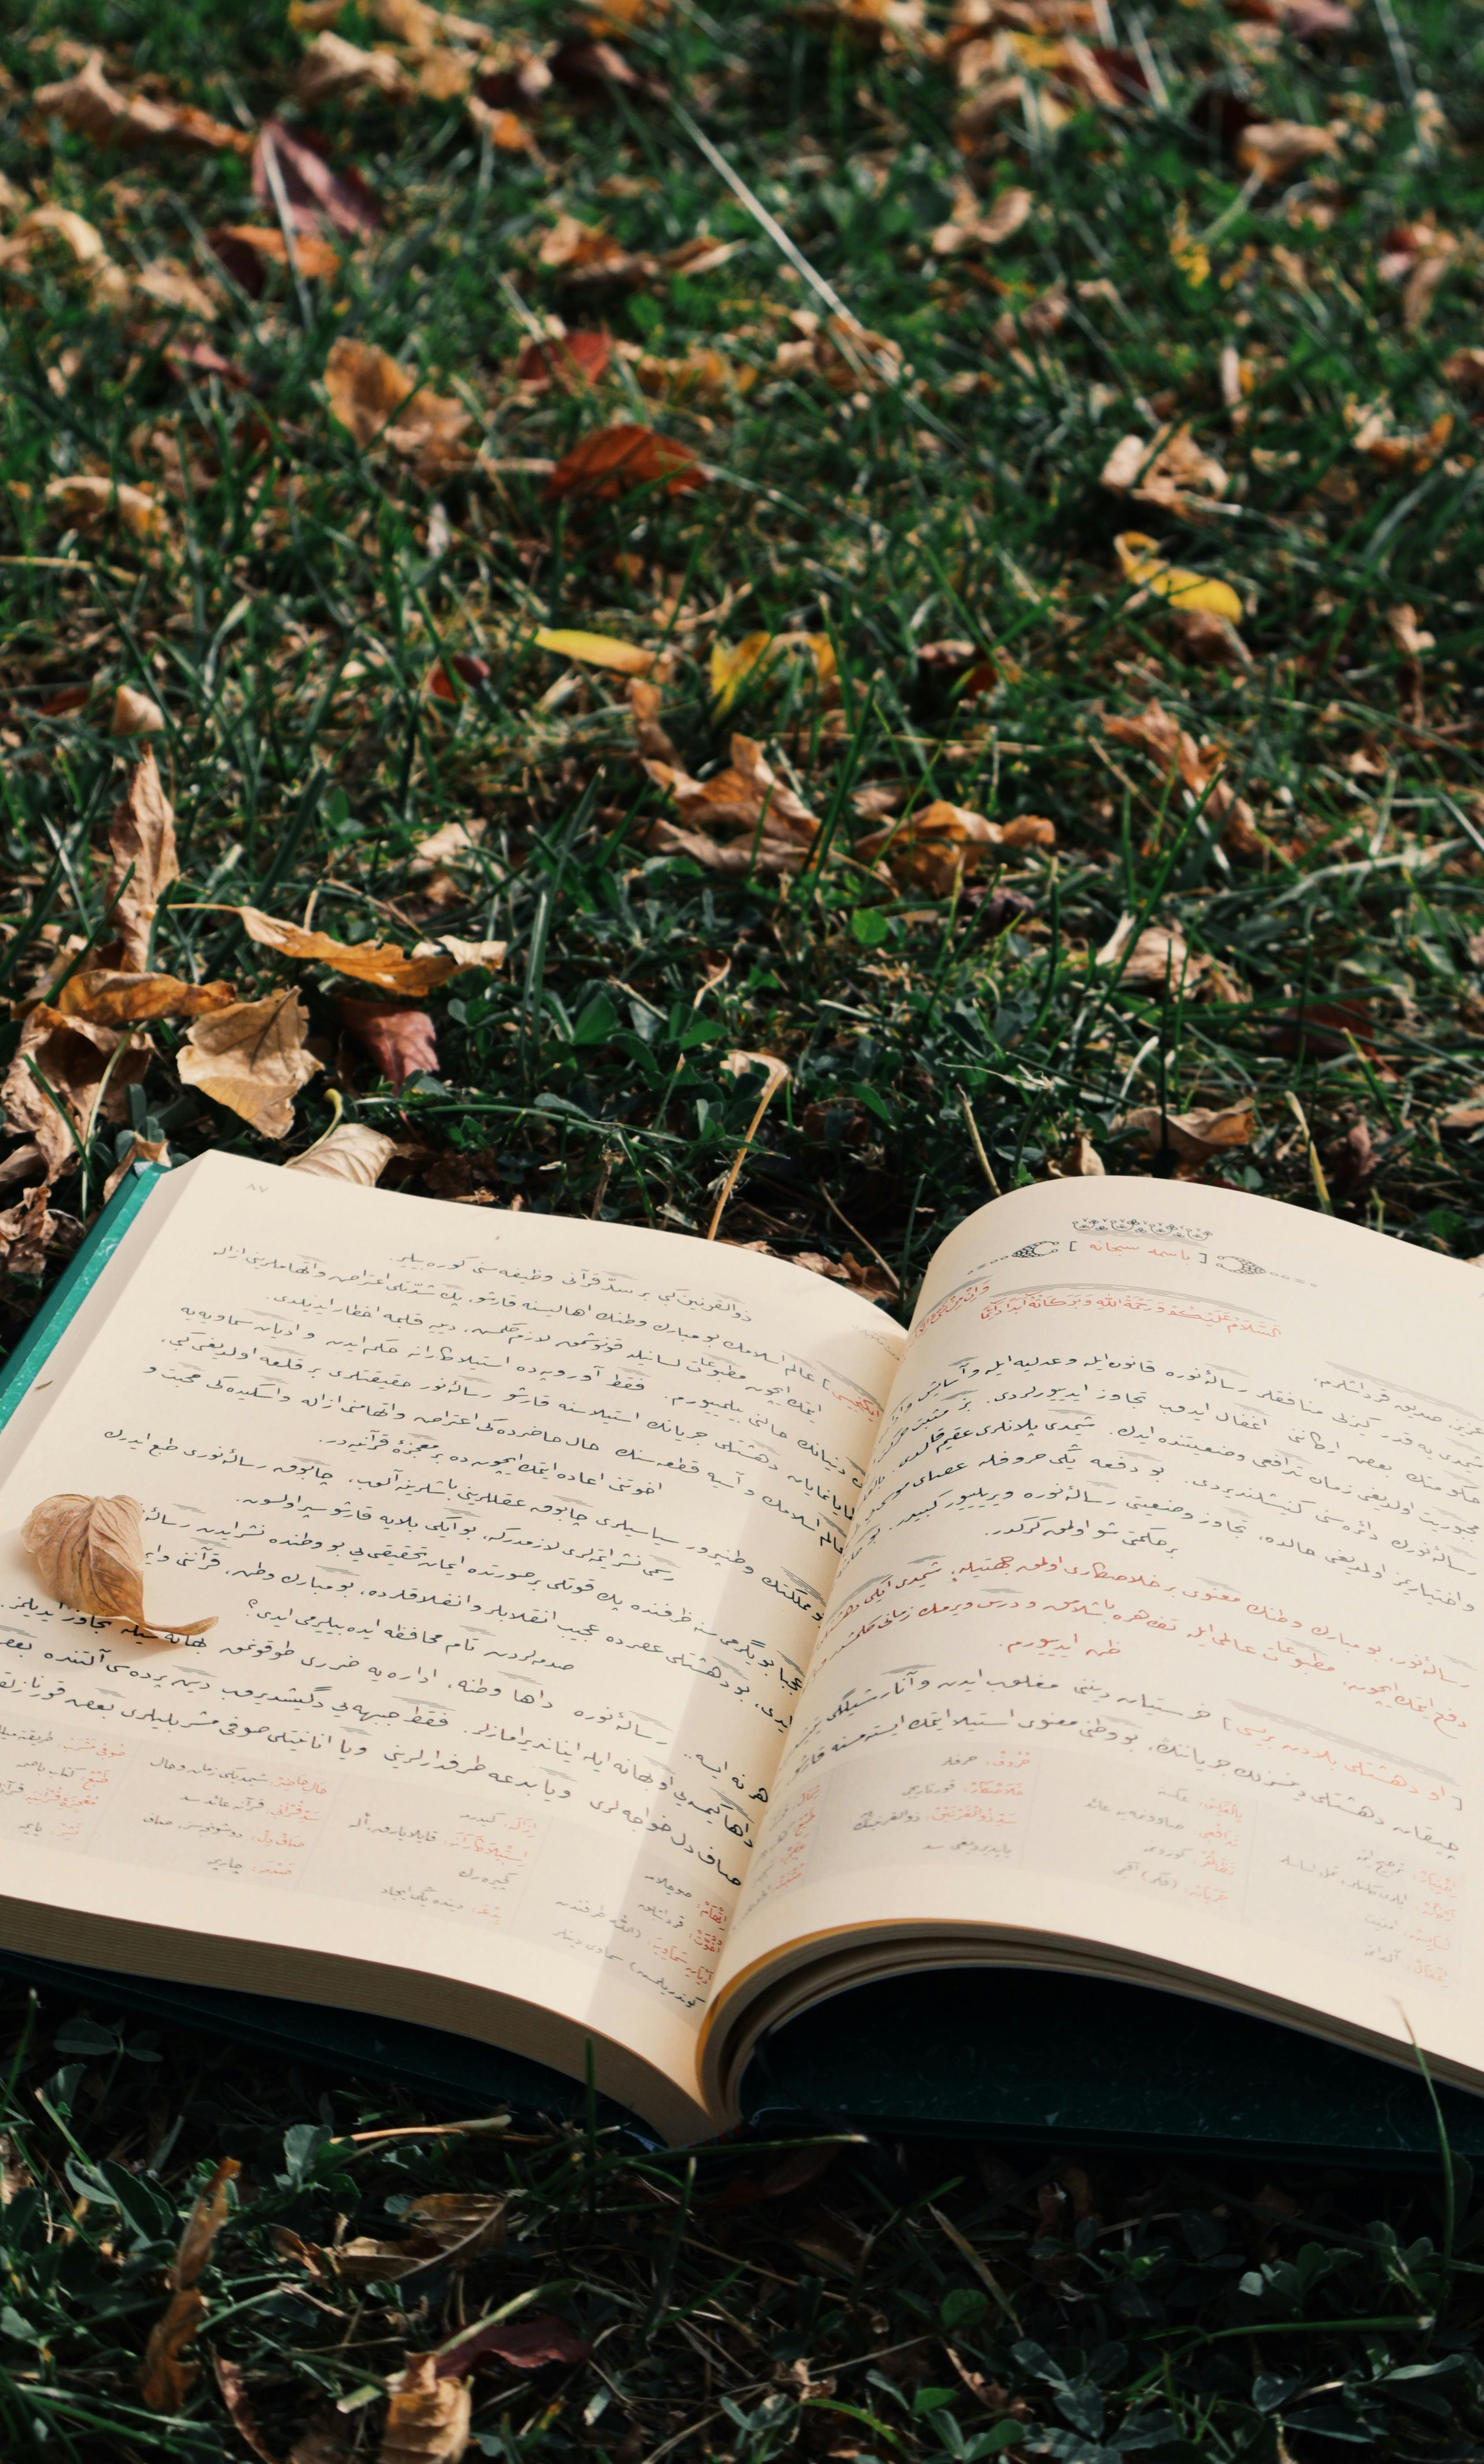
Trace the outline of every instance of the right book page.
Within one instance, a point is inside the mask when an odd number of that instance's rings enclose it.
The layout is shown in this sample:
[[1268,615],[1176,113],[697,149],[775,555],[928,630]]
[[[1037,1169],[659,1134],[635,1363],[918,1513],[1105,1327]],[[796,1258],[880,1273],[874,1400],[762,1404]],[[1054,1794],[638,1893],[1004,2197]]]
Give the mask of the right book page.
[[1124,1179],[1041,1184],[985,1207],[947,1239],[929,1270],[718,1977],[707,2026],[712,2093],[724,2096],[759,2024],[850,1978],[934,1960],[994,1955],[1176,1984],[1399,2054],[1414,2035],[1450,2075],[1484,2085],[1484,1985],[1479,1959],[1478,1524],[1484,1425],[1484,1272],[1296,1208],[1180,1183]]

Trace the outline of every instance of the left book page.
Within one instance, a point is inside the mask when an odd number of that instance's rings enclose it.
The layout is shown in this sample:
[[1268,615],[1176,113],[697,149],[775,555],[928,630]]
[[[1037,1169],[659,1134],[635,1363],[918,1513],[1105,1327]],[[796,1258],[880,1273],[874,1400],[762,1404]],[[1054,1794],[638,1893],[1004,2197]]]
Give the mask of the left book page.
[[[705,2001],[905,1338],[881,1311],[792,1265],[679,1236],[535,1215],[463,1210],[209,1155],[160,1184],[0,1435],[0,1942],[93,1964],[364,2008],[481,2035],[580,2076],[591,2036],[601,2086],[675,2137],[704,2126],[695,2049]],[[63,1609],[40,1593],[18,1534],[31,1507],[55,1491],[133,1494],[145,1507],[146,1614],[220,1622],[198,1641],[152,1644]]]

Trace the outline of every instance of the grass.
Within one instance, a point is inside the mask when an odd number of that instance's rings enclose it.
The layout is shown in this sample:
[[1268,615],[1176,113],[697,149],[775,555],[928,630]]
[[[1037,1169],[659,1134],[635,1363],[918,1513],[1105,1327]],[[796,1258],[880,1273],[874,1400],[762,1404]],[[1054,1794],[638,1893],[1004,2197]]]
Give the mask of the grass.
[[[22,194],[86,216],[129,282],[163,256],[219,288],[215,319],[98,298],[60,244],[0,266],[0,626],[4,996],[22,998],[44,959],[106,939],[99,848],[121,772],[107,715],[120,683],[156,698],[184,872],[155,928],[156,965],[266,991],[284,972],[220,907],[246,900],[341,938],[508,937],[506,968],[432,997],[439,1060],[395,1090],[345,1036],[330,973],[295,968],[322,1061],[281,1155],[318,1137],[338,1103],[403,1147],[388,1179],[453,1199],[705,1230],[760,1091],[726,1056],[774,1053],[789,1067],[729,1199],[723,1231],[869,1283],[905,1314],[934,1245],[986,1193],[1097,1155],[1110,1174],[1186,1168],[1168,1118],[1234,1108],[1242,1139],[1193,1169],[1468,1259],[1484,1250],[1483,1129],[1441,1126],[1480,1082],[1484,535],[1469,352],[1479,335],[1484,11],[1411,0],[1311,44],[1206,5],[1114,11],[1126,108],[1006,109],[971,157],[952,139],[953,66],[859,11],[684,0],[639,17],[622,47],[639,84],[554,85],[527,154],[480,139],[458,99],[320,104],[309,124],[382,198],[385,227],[323,281],[272,267],[256,298],[224,275],[204,235],[265,218],[240,158],[122,153],[33,117],[28,96],[98,42],[112,73],[247,125],[288,102],[306,40],[274,10],[162,0],[43,0],[0,33],[0,166]],[[0,2214],[0,2438],[7,2454],[246,2453],[208,2371],[174,2417],[142,2407],[135,2376],[168,2256],[199,2180],[225,2154],[245,2166],[209,2276],[208,2351],[239,2365],[273,2456],[376,2453],[386,2373],[517,2296],[580,2327],[589,2361],[480,2374],[473,2425],[487,2453],[930,2457],[1484,2453],[1469,2199],[1447,2220],[1435,2183],[1217,2178],[934,2146],[852,2149],[791,2190],[753,2149],[677,2161],[559,2128],[345,2146],[345,2133],[421,2119],[394,2101],[48,2006],[33,2035],[17,1991],[5,2004],[17,2192]],[[799,876],[725,875],[646,843],[666,801],[643,769],[622,684],[536,648],[537,626],[577,626],[667,652],[663,718],[688,772],[718,764],[733,728],[765,741],[823,825]],[[486,466],[438,482],[329,417],[320,378],[337,336],[381,345],[471,410]],[[378,2286],[294,2251],[397,2230],[398,2200],[445,2189],[510,2197],[503,2249]],[[1001,824],[1042,815],[1057,838],[942,887],[853,853],[867,788],[911,818],[939,798]],[[549,496],[544,469],[600,423],[640,418],[702,459],[705,485],[584,505]],[[777,355],[819,298],[722,178],[678,105],[904,370],[892,380]],[[1245,660],[1203,667],[1160,597],[1134,593],[1113,544],[1127,530],[1238,592]],[[1112,495],[1099,476],[1119,438],[1187,420],[1230,484],[1196,518]],[[181,1088],[167,1023],[141,1092],[92,1135],[92,1194],[135,1133],[263,1151],[244,1121]],[[561,209],[655,262],[707,229],[727,261],[583,289],[537,253]],[[594,392],[522,392],[509,373],[533,321],[556,315],[626,343]],[[1155,701],[1225,768],[1254,818],[1243,854],[1211,798],[1108,728]],[[162,539],[71,529],[46,486],[73,473],[152,489],[167,511]],[[981,196],[1029,187],[1031,218],[993,252],[932,250],[965,175]],[[1333,149],[1260,185],[1233,156],[1242,120],[1333,129]],[[813,634],[834,659],[777,657],[719,708],[709,655],[753,632]],[[1179,931],[1197,963],[1140,978],[1099,957],[1123,917]],[[544,50],[582,23],[512,7],[497,25]],[[245,391],[166,355],[203,335],[249,380]],[[439,878],[416,849],[451,821],[478,838]],[[428,675],[459,656],[487,671],[441,700]],[[12,1271],[3,1297],[13,1329],[41,1286]],[[1223,351],[1246,366],[1236,415],[1222,392]],[[73,1175],[57,1214],[95,1204]],[[352,4],[337,31],[381,39]]]

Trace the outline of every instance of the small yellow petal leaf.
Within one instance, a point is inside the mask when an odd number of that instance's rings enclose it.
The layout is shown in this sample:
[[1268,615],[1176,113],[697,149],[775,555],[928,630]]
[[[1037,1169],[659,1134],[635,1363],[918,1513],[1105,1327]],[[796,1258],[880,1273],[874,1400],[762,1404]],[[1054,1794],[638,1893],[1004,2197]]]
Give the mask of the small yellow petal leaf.
[[1243,603],[1232,585],[1218,578],[1169,565],[1155,551],[1155,541],[1146,535],[1132,532],[1120,535],[1114,544],[1126,579],[1183,609],[1199,609],[1237,624],[1244,613]]
[[582,631],[537,627],[533,638],[537,646],[563,658],[630,675],[647,675],[654,663],[656,653],[613,637]]

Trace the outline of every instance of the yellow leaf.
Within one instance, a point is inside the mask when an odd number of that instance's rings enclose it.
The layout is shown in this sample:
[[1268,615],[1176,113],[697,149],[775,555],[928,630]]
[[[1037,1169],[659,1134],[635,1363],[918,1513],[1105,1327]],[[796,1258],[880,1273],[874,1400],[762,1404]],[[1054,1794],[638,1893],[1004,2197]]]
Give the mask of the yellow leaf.
[[710,687],[719,714],[729,711],[751,677],[763,667],[771,667],[780,654],[802,651],[813,659],[821,689],[833,686],[839,670],[834,649],[827,635],[808,633],[772,635],[761,631],[751,634],[735,645],[714,643],[709,661]]
[[239,1002],[193,1023],[176,1058],[180,1080],[231,1110],[266,1136],[282,1138],[293,1126],[293,1098],[322,1065],[304,1049],[308,1019],[296,993],[290,991],[254,1002]]
[[465,2379],[453,2377],[438,2378],[436,2352],[409,2354],[399,2386],[391,2395],[380,2451],[380,2464],[453,2464],[466,2453],[469,2439],[471,2392]]
[[1125,578],[1183,609],[1200,609],[1236,624],[1242,618],[1244,605],[1231,584],[1219,579],[1170,565],[1157,555],[1155,541],[1146,535],[1131,532],[1120,535],[1114,542]]
[[168,1635],[196,1636],[210,1630],[216,1617],[158,1629],[145,1618],[142,1600],[143,1567],[142,1507],[135,1498],[62,1493],[44,1500],[30,1513],[21,1532],[22,1543],[34,1561],[39,1583],[68,1608],[96,1618],[127,1620],[153,1640]]
[[534,636],[536,646],[560,657],[629,675],[647,675],[654,664],[655,652],[608,636],[583,631],[538,627]]

